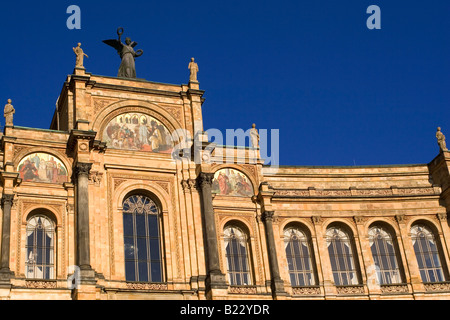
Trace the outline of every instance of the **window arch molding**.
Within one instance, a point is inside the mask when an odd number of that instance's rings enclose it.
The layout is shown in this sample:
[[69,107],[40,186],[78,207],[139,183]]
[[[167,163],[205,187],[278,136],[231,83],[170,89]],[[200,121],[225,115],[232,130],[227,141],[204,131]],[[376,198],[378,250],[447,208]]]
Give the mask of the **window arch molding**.
[[297,227],[302,228],[308,232],[310,236],[313,240],[316,236],[314,232],[314,225],[308,221],[302,221],[295,219],[289,219],[280,224],[279,231],[280,231],[279,235],[280,239],[284,239],[284,231],[286,228],[293,227]]
[[62,226],[62,222],[61,213],[55,210],[52,207],[40,204],[37,204],[27,208],[26,212],[22,215],[22,225],[27,225],[28,221],[32,216],[39,215],[44,216],[52,220],[55,225],[55,228],[59,228]]
[[126,194],[124,198],[120,209],[122,217],[122,227],[123,233],[122,242],[124,258],[125,278],[127,282],[156,283],[162,283],[167,282],[167,267],[165,249],[163,218],[161,202],[156,196],[147,190],[135,189]]
[[[171,232],[167,232],[167,230],[174,230],[175,226],[172,220],[171,215],[174,211],[172,207],[171,196],[162,186],[157,183],[146,183],[143,181],[136,182],[131,176],[127,181],[126,177],[120,176],[115,179],[125,180],[116,186],[111,208],[108,209],[110,216],[109,230],[110,238],[110,252],[109,256],[112,272],[125,278],[124,251],[124,238],[123,233],[119,235],[115,234],[114,230],[123,230],[123,204],[129,195],[141,194],[148,197],[153,200],[160,210],[160,223],[161,258],[163,262],[164,280],[170,282],[173,277],[171,271],[179,262],[174,253],[172,259],[167,259],[167,249],[172,244],[177,248],[179,245],[177,237]],[[111,185],[114,185],[114,177],[112,177]],[[170,186],[171,180],[167,180],[167,185]],[[155,176],[155,180],[162,181],[160,177],[158,180]],[[154,180],[150,176],[147,180]],[[180,233],[179,226],[177,232]]]
[[[21,249],[24,253],[23,263],[24,273],[26,278],[32,280],[55,280],[60,271],[60,264],[61,262],[59,246],[61,239],[58,237],[63,236],[58,225],[56,216],[50,209],[42,208],[32,209],[28,214],[24,215],[25,221],[23,228],[23,241],[24,245]],[[21,259],[19,255],[18,260]]]
[[353,239],[357,239],[358,232],[354,223],[349,223],[349,220],[343,219],[335,218],[333,219],[327,219],[323,224],[322,231],[325,236],[327,231],[327,230],[332,227],[337,225],[342,227],[344,228],[351,233]]
[[[361,254],[358,250],[356,234],[353,229],[349,224],[336,220],[335,221],[328,223],[324,231],[324,238],[328,251],[328,261],[330,262],[331,270],[334,280],[336,286],[361,285],[362,283],[362,274],[360,260]],[[336,249],[333,248],[333,242],[328,243],[331,239],[328,234],[333,229],[338,230],[339,235],[338,242],[336,242]],[[349,255],[344,251],[350,249],[351,251],[351,259],[345,259],[344,263],[341,267],[341,260],[338,260],[340,255],[338,245],[345,255]]]
[[[142,183],[138,183],[130,179],[120,184],[115,191],[115,205],[113,210],[121,212],[124,200],[130,195],[142,193],[151,198],[160,208],[161,214],[166,215],[172,210],[172,206],[169,200],[170,196],[165,189],[161,186],[155,183],[149,184]],[[167,185],[171,184],[167,180]]]
[[[433,237],[435,241],[435,244],[437,252],[437,256],[440,263],[440,268],[442,272],[442,281],[448,281],[449,277],[447,254],[445,249],[441,240],[442,233],[440,227],[432,220],[425,217],[421,217],[409,222],[408,225],[408,233],[409,237],[408,241],[410,241],[413,246],[413,250],[419,269],[421,279],[424,283],[441,282],[440,280],[436,281],[429,279],[429,282],[424,279],[429,277],[422,274],[430,269],[434,269],[436,262],[434,258],[430,260],[434,261],[432,266],[424,265],[429,263],[424,263],[423,270],[419,264],[416,248],[417,249],[414,245],[414,239],[413,228],[418,226],[422,226],[426,227]],[[431,251],[427,251],[425,255],[429,255]]]
[[[284,244],[281,251],[284,259],[282,265],[285,265],[287,269],[287,276],[290,280],[292,286],[313,286],[317,285],[319,280],[318,267],[316,257],[316,250],[314,243],[313,235],[310,228],[304,223],[297,221],[291,221],[284,224],[280,229],[282,240],[280,242]],[[295,249],[292,245],[291,240],[289,242],[291,246],[287,246],[286,240],[286,232],[290,230],[298,230],[300,233],[300,237],[304,235],[306,239],[298,239],[303,246],[304,241],[307,245],[309,257],[306,258],[305,249],[301,250],[301,245]],[[291,260],[291,265],[289,264],[288,251],[290,251]]]
[[[254,259],[255,251],[254,240],[246,223],[240,220],[231,218],[226,222],[223,223],[221,227],[221,238],[223,246],[221,250],[222,252],[221,256],[224,258],[224,270],[227,275],[227,279],[230,285],[256,285],[256,277]],[[229,256],[230,252],[227,252],[227,233],[230,228],[234,230],[238,235],[242,235],[246,239],[236,238],[238,241],[245,240],[246,259],[242,264],[242,260],[238,263],[239,267],[234,269],[230,272],[229,268],[230,263],[234,265],[233,261],[237,262],[236,257],[241,256],[243,252],[241,250],[237,256],[234,252]]]
[[[376,235],[383,238],[382,242],[370,247],[372,262],[375,258],[374,251],[379,262],[379,265],[384,269],[377,273],[378,279],[383,284],[398,284],[406,282],[405,263],[403,259],[401,248],[398,239],[400,235],[392,224],[384,220],[374,219],[367,227],[366,234],[370,246],[370,241],[376,239],[371,239],[371,237]],[[389,245],[392,246],[391,252],[387,249]],[[380,232],[376,232],[375,228],[380,228]],[[374,235],[370,235],[372,231]],[[390,257],[390,259],[386,258],[383,257]]]

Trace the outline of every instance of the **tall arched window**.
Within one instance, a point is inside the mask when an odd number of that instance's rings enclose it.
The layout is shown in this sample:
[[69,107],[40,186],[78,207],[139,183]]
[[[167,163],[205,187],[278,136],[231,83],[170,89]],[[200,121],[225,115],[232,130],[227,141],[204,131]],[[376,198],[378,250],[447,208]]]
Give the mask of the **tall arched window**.
[[421,224],[416,224],[411,229],[411,237],[420,272],[423,283],[444,282],[445,278],[439,252],[440,251],[439,244],[433,232],[428,226]]
[[159,222],[159,209],[153,200],[143,195],[133,195],[125,199],[123,206],[124,245],[125,253],[125,266],[126,280],[132,282],[149,282],[158,283],[162,282],[163,277],[162,270],[161,247],[161,240]]
[[355,285],[359,284],[359,279],[357,271],[356,263],[353,252],[353,242],[349,232],[345,229],[338,226],[332,226],[327,229],[326,236],[327,243],[330,259],[334,281],[337,286]]
[[34,215],[27,221],[26,244],[26,277],[29,279],[38,279],[47,280],[55,278],[54,270],[55,268],[55,225],[48,217],[41,215]]
[[314,286],[316,283],[314,267],[313,261],[311,253],[312,253],[310,242],[310,237],[303,230],[298,227],[287,227],[284,232],[284,241],[291,284],[294,287]]
[[248,239],[246,234],[243,230],[233,225],[229,225],[224,230],[224,235],[225,249],[228,273],[229,280],[230,284],[235,286],[244,285],[251,285],[252,282],[249,261]]
[[379,284],[383,285],[403,283],[399,267],[396,243],[395,242],[390,231],[386,227],[379,225],[374,225],[369,230],[369,241],[374,262],[376,267],[377,277]]

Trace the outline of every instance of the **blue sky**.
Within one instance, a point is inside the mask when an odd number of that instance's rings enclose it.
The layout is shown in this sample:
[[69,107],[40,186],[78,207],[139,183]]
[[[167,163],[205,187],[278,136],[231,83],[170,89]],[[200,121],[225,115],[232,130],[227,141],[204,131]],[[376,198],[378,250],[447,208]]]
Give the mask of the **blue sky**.
[[[280,165],[329,165],[344,166],[429,163],[439,152],[435,136],[437,125],[450,137],[450,18],[450,1],[357,0],[235,1],[103,1],[10,1],[2,4],[0,28],[3,32],[2,73],[0,80],[0,103],[11,98],[16,109],[15,125],[48,129],[65,76],[73,72],[75,58],[72,49],[79,41],[90,58],[85,60],[86,71],[97,75],[116,76],[120,61],[116,52],[101,41],[116,37],[116,30],[120,25],[145,54],[137,60],[137,76],[150,81],[180,84],[188,82],[189,72],[187,66],[191,57],[195,57],[200,67],[199,80],[206,99],[203,110],[205,129],[247,129],[255,122],[259,129],[280,129]],[[374,4],[381,8],[382,30],[369,30],[366,26],[367,8]],[[73,3],[81,8],[81,30],[68,30],[66,8]]]

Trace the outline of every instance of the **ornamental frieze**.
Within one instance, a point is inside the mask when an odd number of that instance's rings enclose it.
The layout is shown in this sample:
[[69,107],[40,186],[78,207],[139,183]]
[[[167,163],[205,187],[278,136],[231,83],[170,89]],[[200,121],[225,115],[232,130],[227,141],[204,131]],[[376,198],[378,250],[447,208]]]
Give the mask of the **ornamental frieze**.
[[248,286],[232,286],[231,288],[230,286],[229,293],[232,294],[256,294],[257,292],[257,291],[256,287]]
[[294,287],[292,288],[294,296],[295,295],[319,295],[321,294],[320,287]]
[[432,187],[427,187],[425,188],[396,188],[395,195],[391,188],[379,189],[325,189],[321,190],[316,188],[312,193],[310,189],[275,189],[274,197],[290,197],[294,198],[323,197],[378,197],[410,196],[431,195],[437,195],[441,192]]
[[168,288],[167,284],[161,284],[143,283],[127,283],[127,289],[138,290],[149,290],[160,291],[164,291],[168,290]]
[[396,293],[408,293],[409,291],[408,287],[405,283],[405,285],[400,284],[398,285],[383,285],[379,288],[381,288],[381,292],[385,294]]
[[364,288],[363,286],[341,286],[337,287],[337,293],[340,294],[363,294],[365,293]]

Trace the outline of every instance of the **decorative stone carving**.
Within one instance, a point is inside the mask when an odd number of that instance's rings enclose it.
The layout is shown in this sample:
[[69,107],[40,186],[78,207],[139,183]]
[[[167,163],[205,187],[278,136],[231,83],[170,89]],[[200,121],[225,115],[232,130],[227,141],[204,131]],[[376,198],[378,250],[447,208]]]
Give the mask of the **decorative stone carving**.
[[424,283],[425,291],[430,292],[449,291],[450,291],[450,282],[444,282],[440,283]]
[[12,207],[14,203],[14,194],[4,194],[1,200],[1,204],[3,209],[5,205],[10,205],[8,206]]
[[399,224],[407,222],[406,221],[405,215],[396,215],[396,217],[395,217],[397,221]]
[[163,291],[168,290],[168,288],[167,284],[162,284],[142,283],[127,283],[127,289],[138,290],[148,290]]
[[311,218],[313,223],[316,224],[320,224],[324,221],[323,220],[321,216],[314,216]]
[[355,223],[359,225],[360,224],[362,224],[366,222],[367,220],[367,218],[366,217],[356,216],[354,218]]
[[293,287],[293,294],[296,295],[319,295],[321,294],[320,287]]
[[97,171],[91,171],[89,175],[89,182],[90,184],[94,184],[96,186],[100,186],[101,183],[103,178],[103,173],[101,173]]
[[32,289],[56,289],[57,287],[57,282],[55,281],[33,281],[27,280],[26,283],[26,287]]
[[408,287],[406,284],[398,284],[396,285],[384,285],[380,286],[381,290],[381,292],[386,294],[397,293],[407,293],[409,292]]
[[438,219],[441,221],[447,221],[447,213],[441,213],[437,214]]
[[214,174],[212,173],[206,173],[202,172],[198,177],[197,181],[198,181],[199,186],[202,188],[206,185],[207,185],[211,186],[214,178]]
[[274,220],[274,216],[275,212],[273,211],[265,211],[261,216],[262,221],[272,221]]
[[338,286],[337,289],[337,293],[340,294],[350,295],[357,294],[364,294],[364,287],[362,286]]
[[80,175],[89,177],[90,171],[92,167],[92,164],[88,163],[77,163],[74,171],[77,177],[80,176]]
[[232,294],[256,294],[257,292],[256,287],[250,286],[231,286],[229,289],[229,293]]

